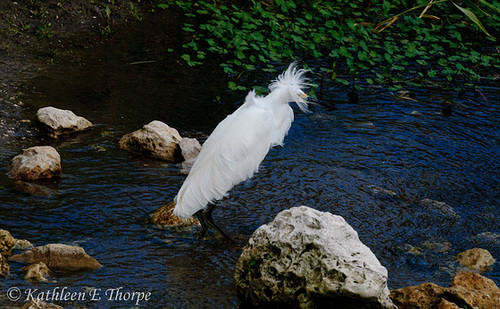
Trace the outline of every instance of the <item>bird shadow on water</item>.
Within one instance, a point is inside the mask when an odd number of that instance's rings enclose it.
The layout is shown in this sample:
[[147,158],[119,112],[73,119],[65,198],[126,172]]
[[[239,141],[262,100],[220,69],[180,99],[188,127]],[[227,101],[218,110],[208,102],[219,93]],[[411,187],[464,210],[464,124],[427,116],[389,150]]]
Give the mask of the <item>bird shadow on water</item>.
[[161,247],[174,248],[188,248],[193,246],[200,247],[210,247],[216,250],[223,248],[225,249],[240,250],[247,244],[249,237],[245,234],[228,234],[232,241],[231,241],[216,231],[209,231],[202,235],[201,232],[201,226],[195,225],[196,226],[180,227],[160,226],[148,221],[147,224],[146,230],[149,235],[151,243]]

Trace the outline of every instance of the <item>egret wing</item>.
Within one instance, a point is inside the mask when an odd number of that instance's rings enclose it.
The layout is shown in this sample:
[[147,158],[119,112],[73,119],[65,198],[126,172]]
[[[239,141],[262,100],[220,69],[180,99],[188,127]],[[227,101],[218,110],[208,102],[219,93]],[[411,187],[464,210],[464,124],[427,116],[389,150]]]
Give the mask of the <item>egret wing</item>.
[[269,150],[271,142],[271,137],[275,124],[274,116],[271,111],[255,104],[246,104],[232,114],[225,118],[215,129],[204,144],[200,153],[176,198],[176,207],[173,214],[183,217],[190,217],[199,210],[205,208],[207,203],[222,199],[227,192],[235,185],[253,176]]

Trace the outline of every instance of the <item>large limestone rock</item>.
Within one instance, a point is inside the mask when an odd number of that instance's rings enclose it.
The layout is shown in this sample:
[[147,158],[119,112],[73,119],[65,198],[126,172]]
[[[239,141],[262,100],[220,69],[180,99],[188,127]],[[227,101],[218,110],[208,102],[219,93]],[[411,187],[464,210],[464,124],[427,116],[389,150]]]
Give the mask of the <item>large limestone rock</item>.
[[72,111],[59,109],[50,106],[42,108],[37,111],[37,119],[42,126],[47,132],[48,135],[53,138],[57,138],[64,135],[69,135],[76,132],[83,131],[91,127],[92,123],[86,119],[82,117],[75,115]]
[[[493,281],[476,273],[468,272],[463,272],[456,275],[452,280],[449,287],[442,287],[432,283],[424,283],[418,286],[405,287],[397,290],[391,291],[391,298],[399,309],[454,308],[471,308],[494,309],[500,308],[500,290]],[[444,303],[448,307],[443,307]]]
[[125,135],[119,140],[119,147],[124,150],[171,162],[175,162],[182,161],[181,152],[179,145],[179,143],[182,139],[177,130],[160,121],[153,121],[138,130]]
[[484,249],[478,248],[473,248],[460,253],[457,255],[457,259],[460,264],[461,265],[470,269],[473,270],[482,272],[490,270],[492,265],[495,263],[495,259],[492,257],[491,253]]
[[14,179],[30,180],[45,179],[57,177],[61,176],[62,172],[60,156],[56,149],[50,146],[36,146],[26,149],[24,149],[22,154],[18,155],[12,159],[8,166],[9,172],[9,176]]
[[51,271],[58,272],[66,272],[85,271],[98,269],[102,266],[99,262],[85,252],[83,248],[75,246],[71,246],[62,244],[49,244],[47,245],[33,248],[33,249],[11,257],[9,260],[23,262],[29,264],[41,262],[45,263]]
[[373,253],[359,239],[357,233],[342,217],[318,211],[305,206],[288,209],[278,214],[274,221],[257,229],[250,239],[236,265],[235,278],[238,295],[244,304],[259,305],[275,305],[299,308],[326,308],[334,306],[336,308],[394,308],[389,296],[387,285],[387,271],[380,263]]
[[0,229],[0,255],[2,255],[5,257],[9,257],[12,253],[12,251],[15,246],[16,242],[15,238],[11,235],[9,231],[2,229]]

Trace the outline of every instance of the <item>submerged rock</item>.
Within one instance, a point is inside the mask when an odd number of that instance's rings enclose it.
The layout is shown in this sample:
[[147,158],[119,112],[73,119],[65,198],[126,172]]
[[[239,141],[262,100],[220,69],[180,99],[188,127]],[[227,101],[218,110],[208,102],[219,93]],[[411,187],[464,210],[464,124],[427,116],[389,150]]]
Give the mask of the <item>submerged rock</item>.
[[15,246],[16,242],[15,238],[11,235],[9,231],[2,229],[0,229],[0,255],[4,256],[5,257],[9,257],[12,253],[12,251]]
[[44,196],[50,196],[58,194],[57,186],[57,182],[51,182],[43,181],[39,183],[34,182],[30,182],[18,180],[13,183],[13,189],[20,192],[26,193],[31,195]]
[[183,227],[188,226],[199,225],[199,221],[192,217],[186,219],[178,217],[173,214],[173,210],[175,206],[175,202],[171,202],[157,209],[151,216],[153,223],[161,226],[168,227]]
[[82,117],[75,115],[72,111],[68,110],[64,110],[56,108],[50,106],[48,107],[40,108],[37,112],[37,119],[44,129],[46,130],[48,135],[53,138],[57,138],[64,135],[69,135],[76,132],[83,131],[91,127],[92,123],[86,119]]
[[[474,308],[493,309],[500,308],[500,290],[493,281],[476,273],[468,272],[463,272],[456,275],[452,280],[449,287],[442,287],[432,283],[424,283],[418,286],[407,287],[391,291],[391,298],[399,309],[432,308]],[[445,304],[449,307],[439,307]]]
[[460,220],[460,216],[454,211],[453,207],[452,207],[444,202],[442,202],[430,199],[423,199],[420,201],[420,205],[424,207],[430,214],[445,218],[456,220]]
[[237,293],[243,303],[258,306],[276,305],[299,308],[316,308],[331,307],[334,303],[336,308],[394,308],[389,296],[387,285],[387,270],[380,263],[373,253],[359,239],[357,233],[342,217],[301,206],[280,212],[271,223],[260,227],[254,232],[237,263],[235,273]]
[[36,299],[32,299],[31,301],[24,304],[20,309],[63,309],[63,307],[56,305],[52,303],[48,303],[44,301]]
[[8,173],[10,177],[14,179],[31,180],[43,179],[60,177],[62,174],[60,156],[56,149],[50,146],[36,146],[30,148],[24,149],[22,154],[18,155],[11,160],[8,167],[9,171]]
[[171,162],[177,162],[181,161],[181,152],[179,143],[182,139],[177,130],[160,121],[153,121],[138,130],[127,134],[122,137],[119,142],[119,147],[124,150]]
[[45,263],[41,262],[38,262],[22,268],[21,269],[25,274],[25,279],[33,282],[48,281],[47,277],[50,273],[50,271],[48,267]]
[[471,243],[472,242],[478,246],[500,246],[500,233],[495,233],[491,232],[487,231],[489,232],[485,232],[472,236],[470,239]]
[[457,259],[460,264],[461,265],[468,268],[472,270],[483,272],[490,270],[491,266],[495,263],[495,259],[492,257],[491,253],[484,249],[478,248],[473,248],[460,253],[457,255]]
[[71,246],[62,244],[49,244],[47,245],[33,248],[33,249],[17,255],[12,256],[9,260],[23,262],[29,264],[41,262],[45,263],[49,268],[51,270],[55,272],[65,272],[86,271],[98,269],[102,266],[99,262],[85,252],[83,248],[75,246]]

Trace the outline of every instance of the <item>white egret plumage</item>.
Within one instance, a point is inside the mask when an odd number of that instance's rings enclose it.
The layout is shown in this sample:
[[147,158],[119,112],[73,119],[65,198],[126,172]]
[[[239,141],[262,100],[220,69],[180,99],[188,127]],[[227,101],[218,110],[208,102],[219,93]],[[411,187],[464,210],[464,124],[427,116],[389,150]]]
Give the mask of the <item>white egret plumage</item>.
[[288,103],[295,102],[302,111],[307,111],[307,96],[304,91],[308,84],[304,75],[306,70],[297,68],[294,62],[280,76],[269,85],[270,93],[266,96],[258,96],[254,91],[250,91],[246,97],[244,104],[233,113],[220,122],[205,142],[188,175],[174,200],[176,205],[172,214],[184,218],[196,215],[202,225],[202,234],[207,231],[205,220],[222,234],[227,237],[225,233],[213,223],[212,214],[216,201],[221,200],[233,186],[252,177],[258,170],[260,164],[272,146],[283,145],[283,141],[291,126],[294,116],[293,110]]

